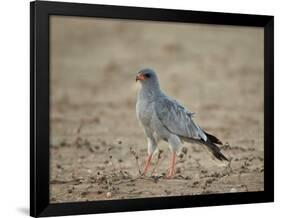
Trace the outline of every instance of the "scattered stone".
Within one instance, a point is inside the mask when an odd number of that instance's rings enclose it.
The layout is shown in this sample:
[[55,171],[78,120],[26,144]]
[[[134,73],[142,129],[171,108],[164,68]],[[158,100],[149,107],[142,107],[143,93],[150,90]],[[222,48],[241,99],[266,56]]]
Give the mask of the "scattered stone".
[[193,181],[193,185],[198,185],[199,183],[199,181],[195,181],[194,183]]
[[87,191],[85,191],[81,193],[81,196],[84,197],[90,193]]
[[171,195],[171,191],[165,189],[164,192],[169,195],[170,193]]
[[107,198],[111,198],[112,196],[112,192],[107,192],[106,195]]
[[193,179],[189,176],[185,176],[184,179],[186,180],[190,180]]
[[205,174],[209,171],[205,170],[201,170],[202,175],[203,174]]
[[175,172],[178,174],[181,173],[181,168],[179,167],[177,167]]
[[61,148],[62,147],[69,147],[70,144],[68,143],[64,140],[60,143]]

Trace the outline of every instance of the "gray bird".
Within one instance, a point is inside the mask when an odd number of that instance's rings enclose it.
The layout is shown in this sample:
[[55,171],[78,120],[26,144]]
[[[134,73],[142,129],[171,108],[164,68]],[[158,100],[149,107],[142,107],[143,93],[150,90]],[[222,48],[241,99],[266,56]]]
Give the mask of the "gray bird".
[[222,161],[228,159],[220,152],[220,148],[215,144],[222,144],[222,142],[216,137],[208,133],[202,129],[192,120],[193,114],[182,106],[175,100],[168,96],[161,90],[157,75],[152,69],[144,69],[137,73],[136,80],[141,83],[141,87],[139,91],[136,106],[136,114],[146,136],[148,145],[148,155],[145,166],[144,165],[143,175],[146,174],[151,161],[152,156],[157,147],[157,143],[161,140],[167,141],[172,154],[168,176],[166,177],[170,178],[174,176],[174,171],[176,158],[176,154],[179,150],[184,142],[198,143],[205,145],[212,154],[218,159]]

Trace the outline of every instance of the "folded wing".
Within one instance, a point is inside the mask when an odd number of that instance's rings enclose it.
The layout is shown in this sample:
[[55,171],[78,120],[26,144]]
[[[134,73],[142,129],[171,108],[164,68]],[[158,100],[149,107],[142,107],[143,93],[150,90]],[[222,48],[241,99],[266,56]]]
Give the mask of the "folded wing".
[[172,99],[166,98],[160,98],[155,104],[155,108],[156,114],[158,118],[162,123],[170,132],[179,136],[192,139],[196,139],[200,140],[207,141],[207,137],[206,135],[201,128],[196,125],[192,118],[193,113],[192,113],[188,111],[176,101]]

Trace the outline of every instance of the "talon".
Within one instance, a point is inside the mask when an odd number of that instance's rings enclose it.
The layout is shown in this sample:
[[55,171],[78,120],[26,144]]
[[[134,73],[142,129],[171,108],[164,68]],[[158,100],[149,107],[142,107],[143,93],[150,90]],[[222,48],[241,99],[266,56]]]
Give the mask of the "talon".
[[166,179],[172,179],[172,177],[173,176],[169,175],[164,178]]
[[167,176],[164,177],[167,179],[171,179],[175,176],[174,175],[169,173]]

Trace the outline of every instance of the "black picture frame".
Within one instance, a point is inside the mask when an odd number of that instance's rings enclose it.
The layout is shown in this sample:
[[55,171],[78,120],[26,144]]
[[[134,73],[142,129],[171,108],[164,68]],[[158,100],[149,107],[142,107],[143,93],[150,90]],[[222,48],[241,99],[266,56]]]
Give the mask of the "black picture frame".
[[[208,206],[251,203],[270,202],[274,201],[274,89],[274,16],[237,14],[163,9],[158,9],[135,7],[114,6],[71,3],[36,1],[30,3],[30,215],[35,217],[40,216],[52,216],[82,214],[113,212],[163,209],[174,208]],[[50,204],[49,201],[49,127],[49,95],[50,91],[49,84],[49,15],[79,16],[86,17],[111,18],[189,23],[213,24],[264,27],[264,124],[266,128],[264,128],[264,191],[256,192],[231,193],[188,196],[162,197],[141,199],[111,200],[90,202],[62,203]]]

